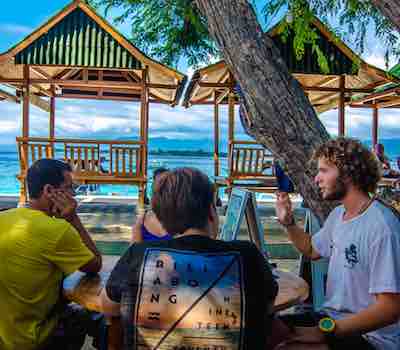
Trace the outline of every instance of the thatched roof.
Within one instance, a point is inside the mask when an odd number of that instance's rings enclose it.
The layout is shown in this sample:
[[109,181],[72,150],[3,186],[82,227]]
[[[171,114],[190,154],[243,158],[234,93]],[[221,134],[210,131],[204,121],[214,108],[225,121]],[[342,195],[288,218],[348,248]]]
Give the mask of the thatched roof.
[[[152,101],[173,104],[178,102],[186,81],[185,75],[158,62],[148,57],[122,35],[102,17],[98,15],[92,7],[81,0],[74,1],[67,6],[19,43],[0,56],[0,83],[5,83],[7,79],[14,81],[7,84],[19,89],[21,84],[19,80],[23,79],[23,65],[31,65],[30,80],[40,82],[32,84],[32,90],[40,96],[50,94],[50,85],[41,81],[46,79],[50,81],[62,79],[81,81],[86,79],[110,81],[110,87],[101,89],[101,94],[98,94],[100,87],[93,84],[87,84],[87,88],[79,87],[73,81],[71,86],[63,85],[57,97],[87,96],[82,98],[98,97],[104,99],[124,99],[132,101],[140,98],[140,86],[130,88],[129,83],[139,83],[142,78],[143,70],[147,68],[147,82],[150,86],[149,93]],[[121,87],[117,86],[120,81]]]
[[[310,45],[306,45],[304,57],[300,60],[296,60],[293,48],[293,35],[289,35],[286,41],[282,40],[279,34],[280,24],[271,29],[267,34],[272,38],[280,51],[290,71],[303,87],[317,112],[323,112],[338,107],[340,91],[339,86],[340,76],[345,75],[346,104],[350,103],[352,93],[369,92],[382,85],[399,81],[384,71],[365,62],[340,40],[332,34],[326,26],[316,18],[311,22],[319,36],[319,45],[328,61],[329,69],[329,74],[323,73],[319,67],[317,55],[312,50]],[[186,107],[197,104],[214,104],[214,90],[222,94],[228,90],[229,69],[223,60],[216,63],[200,69],[195,72],[186,91],[183,103]]]

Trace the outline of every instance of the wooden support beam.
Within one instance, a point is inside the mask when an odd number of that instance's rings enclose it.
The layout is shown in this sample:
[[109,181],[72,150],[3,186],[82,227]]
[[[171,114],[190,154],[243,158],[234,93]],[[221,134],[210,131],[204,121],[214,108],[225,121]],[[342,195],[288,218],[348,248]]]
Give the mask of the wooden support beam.
[[323,87],[337,80],[339,80],[340,76],[329,76],[331,77],[327,77],[323,79],[319,82],[317,83],[318,87]]
[[219,176],[219,106],[217,102],[218,98],[216,92],[214,95],[214,174],[215,176]]
[[221,83],[215,82],[200,82],[198,83],[199,87],[208,88],[233,88],[234,86],[234,84],[230,82],[226,83],[219,82]]
[[338,135],[340,136],[344,136],[345,132],[345,75],[341,75],[340,78],[339,84],[340,90],[338,114]]
[[82,80],[86,83],[88,83],[89,77],[89,73],[88,69],[83,69],[82,72]]
[[[329,92],[337,92],[337,93],[341,92],[340,86],[339,88],[326,87],[310,86],[302,86],[303,90],[306,91],[310,91]],[[370,93],[374,91],[374,89],[370,88],[365,89],[363,88],[346,88],[345,87],[344,92],[349,93]]]
[[[71,94],[67,94],[65,93],[61,95],[56,95],[57,98],[74,99],[94,100],[123,101],[131,101],[129,102],[136,101],[140,101],[140,97],[138,98],[131,97],[113,96],[101,96],[97,95],[93,96],[94,95]],[[158,101],[156,102],[163,103],[163,101],[162,101]]]
[[38,67],[34,66],[31,66],[31,68],[32,72],[33,72],[45,79],[52,79],[52,78],[49,74]]
[[3,90],[0,90],[0,96],[1,98],[11,102],[20,103],[20,99],[17,96],[7,92]]
[[[111,87],[130,89],[138,89],[142,88],[142,83],[134,82],[128,82],[102,81],[95,81],[73,80],[49,79],[31,79],[30,82],[32,84],[47,84],[64,86],[89,87],[95,87],[104,88]],[[162,89],[166,89],[173,90],[178,88],[178,85],[174,84],[169,84],[147,83],[147,88]],[[0,83],[15,83],[24,84],[24,80],[16,78],[0,78]]]
[[235,130],[234,123],[234,116],[235,110],[234,112],[235,102],[234,104],[235,94],[232,92],[230,92],[228,96],[228,144],[232,144],[230,143],[234,142],[234,128]]
[[29,80],[30,78],[30,74],[29,65],[24,65],[23,68],[23,88],[22,103],[23,101],[22,108],[22,136],[25,137],[29,137],[29,115],[30,93],[30,84]]
[[372,142],[373,148],[378,142],[378,109],[376,106],[373,110],[373,114],[372,131]]
[[358,104],[371,101],[378,100],[381,98],[387,97],[390,96],[395,95],[400,92],[400,89],[398,88],[394,88],[383,92],[375,93],[370,94],[362,98],[361,98],[354,102]]
[[369,109],[374,108],[378,105],[371,103],[373,104],[364,104],[352,103],[348,105],[352,108],[362,108]]
[[337,92],[335,92],[333,93],[325,94],[314,99],[310,99],[311,104],[316,104],[327,99],[328,99],[328,100],[337,95]]
[[398,97],[392,97],[389,101],[381,102],[375,101],[377,102],[376,104],[378,108],[385,108],[399,105],[400,103],[400,96]]
[[30,103],[41,109],[46,112],[50,112],[50,103],[47,101],[34,94],[30,93],[29,95],[29,99]]
[[215,103],[218,104],[222,103],[223,100],[227,97],[229,93],[229,89],[226,89],[225,91],[220,94],[219,95],[216,99]]
[[55,87],[53,86],[51,86],[51,90],[53,93],[53,97],[50,98],[50,104],[49,123],[49,136],[51,139],[55,137],[55,99],[54,95]]
[[140,139],[143,143],[142,164],[141,173],[146,175],[147,171],[147,153],[148,131],[148,100],[149,98],[148,93],[148,89],[146,84],[147,76],[147,69],[144,69],[142,75],[143,73],[143,80],[141,84],[142,86],[141,98],[140,111]]

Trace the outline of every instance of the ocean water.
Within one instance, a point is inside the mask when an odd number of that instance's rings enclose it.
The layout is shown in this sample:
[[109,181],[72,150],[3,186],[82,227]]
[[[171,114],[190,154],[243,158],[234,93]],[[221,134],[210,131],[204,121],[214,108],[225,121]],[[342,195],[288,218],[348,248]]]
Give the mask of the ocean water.
[[[0,145],[0,195],[18,195],[20,184],[16,177],[20,170],[18,154],[15,145]],[[148,177],[151,178],[154,170],[159,167],[175,168],[178,167],[196,167],[204,172],[212,178],[214,173],[214,162],[212,156],[206,157],[183,156],[165,155],[153,155],[149,155]],[[91,193],[97,195],[107,195],[130,196],[137,197],[138,192],[136,186],[120,185],[101,185]],[[220,158],[220,169],[221,175],[227,175],[227,158]]]
[[[16,177],[20,170],[17,150],[15,145],[4,145],[0,144],[0,195],[19,195],[19,182]],[[151,178],[153,171],[160,166],[172,168],[187,166],[198,168],[204,172],[212,179],[214,174],[214,162],[212,156],[201,156],[197,157],[193,156],[155,155],[149,154],[149,160],[148,177]],[[91,194],[102,195],[130,196],[137,197],[138,192],[136,186],[112,185],[101,185]],[[163,144],[158,144],[153,145],[154,149],[174,149],[179,143],[179,150],[185,149],[192,150],[202,150],[209,151],[213,144],[208,140],[202,140],[195,144],[192,140],[188,140],[185,148],[185,142],[181,140],[178,142],[172,142],[171,145]],[[386,153],[392,162],[393,168],[398,169],[397,159],[400,155],[400,139],[379,140],[384,144]],[[227,174],[227,158],[220,157],[220,175],[223,176]],[[274,198],[267,195],[263,195],[267,201]],[[365,145],[370,145],[370,141],[365,141]]]

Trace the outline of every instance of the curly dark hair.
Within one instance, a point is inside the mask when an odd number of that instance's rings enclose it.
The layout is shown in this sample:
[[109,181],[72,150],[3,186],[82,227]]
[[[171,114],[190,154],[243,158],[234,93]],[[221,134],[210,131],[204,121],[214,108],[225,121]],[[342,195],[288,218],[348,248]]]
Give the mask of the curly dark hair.
[[330,140],[318,147],[313,154],[313,160],[317,160],[323,158],[336,165],[339,171],[339,175],[343,178],[350,178],[352,182],[357,188],[366,193],[376,193],[377,185],[381,177],[381,170],[379,162],[374,154],[359,141],[354,139],[343,137],[337,137],[339,138]]

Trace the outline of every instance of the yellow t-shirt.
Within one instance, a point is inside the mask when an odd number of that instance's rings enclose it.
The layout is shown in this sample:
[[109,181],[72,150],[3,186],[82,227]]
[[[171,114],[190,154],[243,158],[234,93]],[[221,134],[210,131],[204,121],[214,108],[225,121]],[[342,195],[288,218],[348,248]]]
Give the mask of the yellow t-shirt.
[[90,261],[94,256],[82,241],[77,231],[66,220],[49,217],[41,211],[25,208],[19,208],[0,212],[0,328],[0,350],[26,350],[35,349],[47,339],[57,325],[58,315],[54,312],[54,308],[61,294],[61,286],[63,277],[75,271]]

